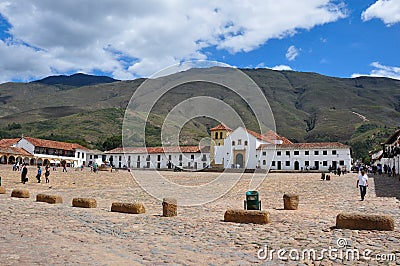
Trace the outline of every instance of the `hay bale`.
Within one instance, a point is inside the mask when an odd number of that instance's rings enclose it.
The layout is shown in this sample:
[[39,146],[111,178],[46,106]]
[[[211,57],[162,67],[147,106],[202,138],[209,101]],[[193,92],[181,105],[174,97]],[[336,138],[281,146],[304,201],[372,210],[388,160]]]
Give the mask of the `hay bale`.
[[30,196],[29,191],[24,189],[14,189],[13,191],[12,189],[11,197],[24,198],[29,198]]
[[251,210],[227,210],[225,213],[224,217],[224,221],[227,222],[244,223],[265,224],[270,223],[270,221],[269,212],[265,211]]
[[336,218],[336,228],[341,229],[364,230],[372,230],[393,231],[394,229],[394,220],[392,216],[386,215],[370,215],[366,214],[348,213],[339,213]]
[[170,217],[177,216],[177,200],[172,198],[164,198],[163,201],[162,205],[163,207],[163,216],[166,217]]
[[113,202],[111,207],[111,211],[114,212],[118,212],[136,214],[140,214],[145,213],[145,208],[143,204],[141,203],[127,203]]
[[72,201],[72,205],[73,207],[90,208],[95,208],[97,207],[97,203],[95,199],[91,198],[74,198]]
[[36,201],[39,202],[45,202],[51,204],[55,204],[62,203],[63,201],[61,196],[57,195],[56,195],[38,194],[36,197]]
[[6,194],[6,191],[4,187],[0,186],[0,194]]
[[298,210],[299,196],[295,194],[284,194],[283,197],[284,205],[284,209],[287,210]]

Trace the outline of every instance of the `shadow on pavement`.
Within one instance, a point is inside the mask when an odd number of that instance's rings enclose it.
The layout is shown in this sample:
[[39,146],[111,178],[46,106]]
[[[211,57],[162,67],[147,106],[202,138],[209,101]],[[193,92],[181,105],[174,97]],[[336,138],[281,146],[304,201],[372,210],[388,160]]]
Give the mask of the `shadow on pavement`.
[[390,177],[383,175],[378,175],[374,176],[369,176],[374,179],[375,187],[375,193],[377,197],[396,197],[399,201],[400,199],[400,185],[399,176],[394,177]]

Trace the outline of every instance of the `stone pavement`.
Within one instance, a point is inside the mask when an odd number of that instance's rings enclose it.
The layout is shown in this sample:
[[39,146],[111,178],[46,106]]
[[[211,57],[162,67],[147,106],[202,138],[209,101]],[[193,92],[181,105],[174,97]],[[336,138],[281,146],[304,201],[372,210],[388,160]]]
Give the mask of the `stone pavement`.
[[[378,265],[377,257],[386,259],[382,265],[400,265],[400,183],[398,179],[380,176],[371,176],[365,202],[359,200],[359,190],[355,188],[356,174],[349,174],[340,177],[332,175],[331,181],[322,181],[319,174],[298,173],[294,174],[269,174],[259,189],[263,210],[270,211],[271,223],[264,225],[228,223],[222,220],[226,209],[242,209],[245,192],[248,188],[250,174],[245,174],[239,183],[225,195],[213,202],[194,207],[183,207],[178,205],[178,217],[162,217],[162,205],[160,201],[151,197],[138,186],[128,172],[120,171],[116,173],[102,172],[95,174],[87,171],[51,172],[50,184],[33,183],[34,168],[30,168],[30,182],[24,185],[20,183],[19,172],[11,172],[11,166],[0,166],[0,171],[7,194],[0,195],[0,265],[196,265],[252,265],[256,264],[275,265]],[[340,230],[334,228],[336,215],[340,212],[356,212],[374,214],[389,214],[395,218],[395,232]],[[185,185],[193,185],[209,181],[217,177],[219,173],[164,172],[169,179]],[[146,214],[130,214],[110,212],[111,202],[129,202],[142,201],[146,207]],[[368,248],[371,260],[360,255],[360,260],[340,260],[340,254],[345,248],[335,251],[338,241],[348,245],[347,250],[357,250],[361,253]],[[71,203],[73,197],[95,197],[99,206],[95,209],[72,208]],[[283,210],[283,193],[295,193],[300,195],[299,210]],[[63,204],[53,205],[34,201],[38,193],[55,194],[63,196]],[[303,259],[295,260],[296,252],[315,250],[318,258],[323,249],[332,251],[331,256],[325,252],[322,260]],[[28,199],[10,198],[12,188],[27,188],[32,196]],[[265,249],[288,250],[280,259],[275,251],[271,257],[262,258]],[[149,176],[155,172],[145,171]],[[395,256],[396,261],[387,261]]]

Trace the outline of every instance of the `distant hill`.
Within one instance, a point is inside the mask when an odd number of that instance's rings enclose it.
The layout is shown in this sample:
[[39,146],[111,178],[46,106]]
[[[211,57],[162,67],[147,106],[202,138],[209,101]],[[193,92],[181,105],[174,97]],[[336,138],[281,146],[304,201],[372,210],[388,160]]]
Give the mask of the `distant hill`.
[[61,86],[59,85],[71,86],[75,87],[86,86],[104,83],[110,83],[118,81],[118,80],[105,76],[97,76],[80,73],[79,73],[68,76],[62,75],[46,77],[46,78],[39,80],[33,82],[38,83],[49,85],[55,85]]
[[[276,122],[277,132],[295,142],[338,141],[351,145],[356,158],[364,158],[397,128],[400,127],[400,81],[387,78],[361,77],[357,78],[337,78],[325,76],[319,74],[289,71],[276,71],[265,69],[244,69],[243,71],[257,83],[270,103]],[[145,79],[139,79],[128,81],[116,81],[110,78],[77,74],[64,78],[50,77],[37,82],[25,83],[5,83],[0,85],[0,137],[11,136],[30,135],[34,137],[43,137],[50,136],[64,139],[80,139],[93,147],[110,137],[121,134],[121,127],[125,109],[132,95]],[[208,96],[215,97],[227,103],[243,116],[249,129],[255,129],[256,121],[243,100],[225,88],[213,84],[201,82],[191,82],[179,86],[170,91],[161,98],[154,107],[149,124],[149,131],[152,135],[148,144],[153,145],[159,144],[159,135],[165,115],[177,104],[186,99],[196,96]],[[187,123],[181,133],[181,144],[192,144],[203,137],[207,137],[207,129],[217,124],[215,120],[204,118],[198,118]],[[181,72],[159,79],[173,79],[188,72]],[[216,72],[209,69],[191,69],[190,71]],[[144,114],[138,114],[138,119],[144,119]]]

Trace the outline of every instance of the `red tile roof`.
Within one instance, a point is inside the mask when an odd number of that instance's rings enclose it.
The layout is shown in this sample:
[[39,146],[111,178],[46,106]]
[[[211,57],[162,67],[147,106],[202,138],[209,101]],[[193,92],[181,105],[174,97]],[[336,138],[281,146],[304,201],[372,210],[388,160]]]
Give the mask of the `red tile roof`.
[[264,136],[258,133],[248,129],[245,130],[251,135],[255,137],[260,140],[262,140],[268,142],[272,142],[272,139],[268,138],[270,137]]
[[127,153],[145,153],[149,154],[162,153],[194,153],[209,152],[209,146],[201,146],[203,147],[195,146],[167,146],[165,147],[136,147],[118,148],[108,151],[104,152],[107,154],[113,154],[118,153],[116,154]]
[[60,149],[64,150],[73,151],[76,149],[88,150],[88,149],[78,144],[74,143],[61,142],[57,141],[47,140],[34,138],[28,137],[24,137],[24,139],[25,139],[35,146],[38,147],[51,148],[56,149]]
[[270,141],[277,140],[281,140],[282,142],[282,144],[292,144],[292,142],[288,139],[285,137],[283,137],[279,135],[275,132],[271,130],[270,130],[262,135],[266,137],[266,138],[272,140]]
[[278,145],[266,144],[262,144],[256,149],[263,149],[265,148],[274,147],[274,146],[278,149],[330,149],[334,148],[341,149],[350,148],[350,147],[344,144],[337,142],[322,142],[320,143],[300,143],[282,144]]
[[31,154],[25,150],[21,148],[13,147],[9,147],[3,146],[1,147],[0,148],[0,154],[3,155],[8,155],[21,156],[32,157],[32,154]]
[[228,126],[223,123],[220,124],[215,127],[210,129],[210,131],[224,130],[231,131],[232,131],[232,129],[228,127]]
[[1,139],[0,142],[0,146],[2,147],[7,146],[5,147],[9,147],[17,143],[21,138],[14,138],[10,139]]

